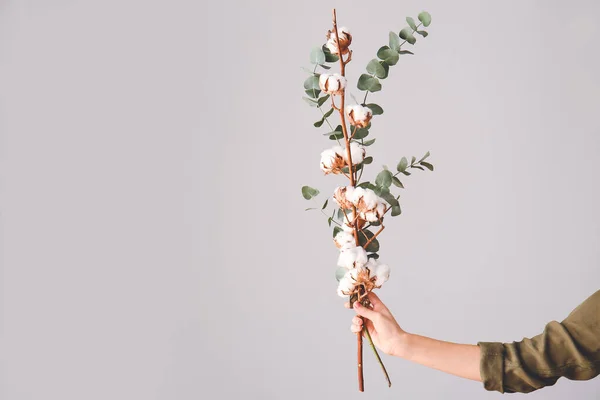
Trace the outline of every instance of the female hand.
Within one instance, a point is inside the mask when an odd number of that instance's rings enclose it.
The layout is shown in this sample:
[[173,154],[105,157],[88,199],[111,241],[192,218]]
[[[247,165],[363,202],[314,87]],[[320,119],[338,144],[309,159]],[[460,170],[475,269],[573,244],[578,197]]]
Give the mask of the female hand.
[[[371,291],[367,296],[373,306],[372,310],[364,306],[357,302],[354,303],[354,308],[358,316],[353,317],[352,322],[351,331],[357,333],[361,331],[363,327],[363,320],[360,316],[365,318],[364,323],[375,345],[383,352],[390,355],[401,356],[404,350],[407,333],[400,327],[389,310],[378,297],[378,296]],[[349,303],[346,303],[346,308],[350,307]]]

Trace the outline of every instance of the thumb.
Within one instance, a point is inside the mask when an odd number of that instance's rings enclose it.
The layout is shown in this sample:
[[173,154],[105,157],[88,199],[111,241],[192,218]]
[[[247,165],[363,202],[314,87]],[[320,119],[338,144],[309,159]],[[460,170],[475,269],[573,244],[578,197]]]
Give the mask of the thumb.
[[354,304],[354,308],[357,314],[368,319],[372,321],[378,317],[379,313],[376,311],[370,309],[360,304],[357,300]]

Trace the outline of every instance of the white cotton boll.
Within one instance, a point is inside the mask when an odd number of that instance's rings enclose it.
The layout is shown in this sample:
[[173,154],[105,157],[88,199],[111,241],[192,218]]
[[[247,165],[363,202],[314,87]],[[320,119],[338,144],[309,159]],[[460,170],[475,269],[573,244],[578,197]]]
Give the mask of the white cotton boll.
[[331,149],[330,149],[323,151],[321,154],[321,169],[326,172],[330,171],[334,163],[337,156],[337,154]]
[[320,89],[324,92],[328,94],[341,94],[346,86],[346,78],[336,73],[332,74],[321,74],[319,78],[319,83]]
[[327,174],[330,173],[334,173],[339,174],[341,170],[345,165],[345,160],[343,156],[344,149],[340,146],[334,146],[333,148],[325,150],[321,153],[321,157],[320,166],[321,170]]
[[[349,51],[349,47],[352,41],[352,37],[348,29],[344,27],[338,29],[338,37],[341,50],[342,54],[346,55]],[[332,54],[339,54],[336,38],[335,31],[330,29],[327,34],[327,38],[328,40],[326,44],[327,47]]]
[[375,282],[375,286],[380,287],[389,279],[390,273],[390,269],[388,265],[386,264],[378,264],[376,268],[375,269],[375,274],[376,278]]
[[355,187],[349,186],[346,191],[346,199],[355,205],[357,205],[360,199],[364,195],[365,191],[365,189],[361,187]]
[[359,128],[363,128],[367,127],[373,115],[371,110],[367,107],[362,106],[357,104],[358,105],[351,105],[347,106],[345,110],[349,120],[350,124]]
[[[356,142],[352,142],[350,146],[351,157],[352,165],[356,165],[362,162],[364,159],[366,155],[366,151],[365,147]],[[346,162],[348,163],[347,155],[347,151],[344,151],[343,156]]]
[[362,247],[357,247],[349,248],[341,251],[338,260],[338,266],[348,268],[346,269],[358,268],[362,267],[366,264],[368,260],[366,251]]
[[362,213],[363,220],[364,219],[369,222],[374,222],[378,221],[378,217],[376,212],[373,210]]
[[334,238],[334,241],[337,247],[341,249],[348,249],[356,246],[355,243],[355,239],[353,234],[349,232],[343,230],[339,232],[338,232]]
[[355,281],[351,278],[350,271],[348,271],[343,278],[339,281],[338,285],[337,292],[340,297],[344,297],[348,295],[349,293],[353,291],[355,285]]
[[369,209],[375,209],[382,200],[374,191],[370,189],[366,189],[364,194],[363,196],[363,200],[366,208]]

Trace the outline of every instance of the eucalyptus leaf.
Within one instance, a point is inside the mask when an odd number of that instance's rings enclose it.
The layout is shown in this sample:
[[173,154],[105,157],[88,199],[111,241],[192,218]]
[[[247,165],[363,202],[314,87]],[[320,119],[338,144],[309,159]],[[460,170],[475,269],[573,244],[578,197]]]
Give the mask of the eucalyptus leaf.
[[384,170],[378,174],[376,178],[376,185],[381,187],[384,188],[389,188],[389,187],[392,183],[392,177],[393,177],[392,173],[388,170]]
[[411,166],[415,163],[416,159],[415,155],[414,157],[413,155],[411,161]]
[[328,203],[329,198],[328,200],[327,198],[323,205],[321,209],[323,210],[327,207]]
[[314,100],[310,98],[306,97],[303,96],[302,99],[306,102],[312,107],[317,107],[317,102]]
[[434,169],[433,165],[427,162],[422,162],[419,164],[425,167],[431,171],[435,170]]
[[386,193],[381,195],[381,197],[393,207],[395,206],[399,206],[398,200],[390,193]]
[[365,158],[362,163],[365,164],[371,164],[373,160],[373,157],[371,156],[369,156]]
[[400,39],[398,35],[394,32],[390,32],[389,35],[389,47],[393,50],[398,52],[399,50],[400,52]]
[[320,193],[318,189],[313,188],[309,186],[303,186],[302,189],[302,194],[305,199],[308,200],[312,199],[312,198],[317,196]]
[[419,163],[423,161],[429,157],[430,156],[430,152],[428,151],[419,161]]
[[319,98],[317,102],[319,108],[320,107],[330,98],[330,95],[328,93],[326,96]]
[[364,182],[356,186],[359,187],[361,187],[362,188],[374,190],[376,187],[371,182],[367,181]]
[[377,55],[378,57],[386,63],[391,66],[395,65],[398,61],[399,59],[399,55],[397,51],[393,50],[389,47],[387,46],[383,46],[378,50]]
[[406,54],[414,55],[414,53],[408,50],[402,50],[398,53],[401,55]]
[[305,90],[305,92],[309,97],[313,99],[317,99],[321,92],[320,89],[311,89],[309,90]]
[[423,11],[418,15],[418,19],[420,20],[423,25],[423,26],[427,27],[430,25],[431,21],[431,15],[427,12]]
[[401,188],[405,188],[404,187],[402,183],[398,178],[394,176],[392,180],[392,183],[396,186]]
[[325,56],[325,61],[331,63],[339,61],[339,57],[336,55],[332,54],[328,48],[324,45],[321,48]]
[[398,204],[398,206],[393,206],[391,212],[391,216],[393,217],[397,216],[401,214],[401,208]]
[[328,134],[331,141],[332,140],[336,140],[343,139],[344,137],[343,132],[340,132],[334,131]]
[[372,92],[376,92],[381,90],[381,85],[378,79],[372,76],[366,74],[362,74],[359,78],[357,86],[359,90]]
[[428,32],[426,31],[425,31],[420,30],[416,32],[422,36],[422,37],[426,37],[428,36]]
[[310,57],[310,62],[313,64],[318,64],[316,65],[324,64],[326,60],[326,57],[324,52],[322,48],[318,47],[316,47],[311,50]]
[[304,88],[307,90],[315,89],[320,91],[319,81],[319,77],[312,75],[314,76],[309,76],[304,82]]
[[411,17],[406,17],[406,20],[412,30],[415,31],[417,30],[417,27],[413,18]]
[[328,219],[328,226],[331,227],[331,222],[332,224],[333,219],[334,218],[330,217]]
[[388,66],[385,62],[381,62],[377,59],[372,59],[368,64],[366,68],[367,72],[368,72],[372,75],[374,75],[379,78],[384,79],[388,76],[389,68],[389,64]]
[[372,254],[368,254],[367,257],[369,258],[378,259],[379,257],[380,256],[376,253],[370,253]]
[[365,128],[360,128],[356,130],[353,137],[355,140],[359,140],[364,138],[368,136],[369,134],[369,130]]
[[414,168],[424,171],[424,168],[420,166],[416,165],[413,165],[412,168]]
[[408,159],[407,161],[406,157],[402,157],[402,158],[397,166],[397,171],[401,172],[405,171],[408,166]]
[[348,269],[343,267],[338,267],[340,268],[337,268],[335,273],[335,277],[338,282],[343,278],[348,271]]
[[364,146],[369,146],[373,144],[376,140],[375,138],[368,140],[361,144]]
[[[363,229],[358,232],[359,245],[364,247],[369,240],[374,236],[374,233],[367,229]],[[375,252],[379,251],[379,243],[376,238],[371,241],[371,243],[364,249],[368,252]]]
[[379,115],[383,114],[384,111],[383,110],[380,106],[374,103],[369,103],[371,104],[367,104],[364,106],[368,108],[372,111],[373,115]]
[[413,34],[413,30],[409,27],[402,29],[399,34],[400,38],[401,38],[405,40],[409,43],[413,45],[415,44],[416,40],[416,39]]

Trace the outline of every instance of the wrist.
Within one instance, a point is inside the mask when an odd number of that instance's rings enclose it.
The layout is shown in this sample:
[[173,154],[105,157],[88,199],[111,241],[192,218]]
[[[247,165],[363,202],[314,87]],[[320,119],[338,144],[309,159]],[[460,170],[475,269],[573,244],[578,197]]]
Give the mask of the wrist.
[[390,354],[397,357],[403,358],[407,358],[410,338],[411,334],[407,332],[403,331],[394,338]]

